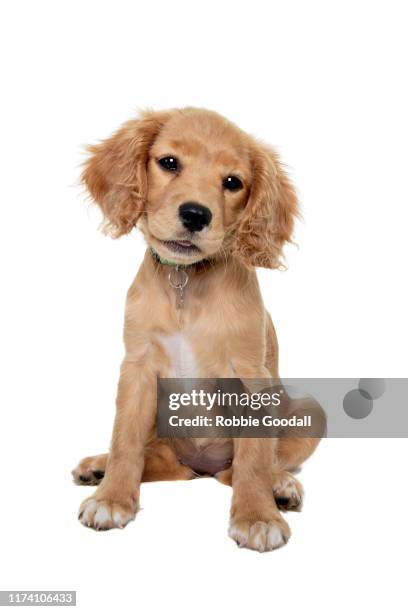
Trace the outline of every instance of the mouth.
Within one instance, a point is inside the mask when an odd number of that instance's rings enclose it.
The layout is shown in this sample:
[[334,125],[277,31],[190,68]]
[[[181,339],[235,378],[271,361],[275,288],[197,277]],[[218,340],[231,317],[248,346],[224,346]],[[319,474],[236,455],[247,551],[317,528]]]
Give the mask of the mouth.
[[173,253],[188,255],[192,255],[200,252],[199,248],[191,242],[187,240],[181,240],[177,241],[161,241],[167,248],[169,250]]

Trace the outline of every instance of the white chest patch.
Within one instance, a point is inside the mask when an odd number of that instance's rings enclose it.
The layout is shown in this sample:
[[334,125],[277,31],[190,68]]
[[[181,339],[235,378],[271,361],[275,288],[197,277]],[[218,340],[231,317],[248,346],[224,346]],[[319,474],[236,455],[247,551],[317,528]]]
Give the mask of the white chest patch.
[[190,343],[182,332],[178,332],[170,335],[161,334],[157,336],[159,341],[166,352],[171,363],[171,372],[169,373],[169,377],[176,378],[194,378],[198,377],[198,369],[196,359]]

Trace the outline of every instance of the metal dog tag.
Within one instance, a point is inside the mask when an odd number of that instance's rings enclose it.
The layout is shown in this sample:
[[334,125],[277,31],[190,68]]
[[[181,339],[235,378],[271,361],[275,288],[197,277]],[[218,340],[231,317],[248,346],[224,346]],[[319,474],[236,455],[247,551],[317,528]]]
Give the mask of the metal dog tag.
[[176,307],[178,310],[182,309],[184,302],[184,289],[187,284],[189,279],[188,275],[186,271],[176,266],[170,270],[168,277],[169,283],[172,288],[176,291]]

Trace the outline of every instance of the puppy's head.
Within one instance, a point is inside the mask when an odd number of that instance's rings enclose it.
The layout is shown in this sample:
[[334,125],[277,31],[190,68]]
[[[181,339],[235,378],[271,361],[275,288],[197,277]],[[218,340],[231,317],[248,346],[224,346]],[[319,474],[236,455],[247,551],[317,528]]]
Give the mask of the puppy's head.
[[148,243],[162,259],[182,264],[189,264],[205,259],[224,258],[229,255],[237,257],[247,266],[279,267],[283,243],[290,241],[297,208],[297,201],[294,189],[273,150],[257,141],[217,114],[209,111],[189,108],[160,112],[145,112],[137,119],[128,122],[110,138],[95,146],[89,148],[91,155],[85,165],[82,179],[93,198],[100,205],[109,231],[116,237],[129,233],[137,223],[143,232]]

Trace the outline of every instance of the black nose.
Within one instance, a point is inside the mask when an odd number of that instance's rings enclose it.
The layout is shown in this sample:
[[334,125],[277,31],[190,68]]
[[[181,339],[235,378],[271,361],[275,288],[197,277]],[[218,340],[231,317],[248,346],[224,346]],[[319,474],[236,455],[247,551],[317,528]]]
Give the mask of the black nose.
[[192,232],[199,232],[206,226],[208,226],[212,218],[212,214],[209,208],[194,202],[186,202],[179,206],[179,216],[185,228]]

